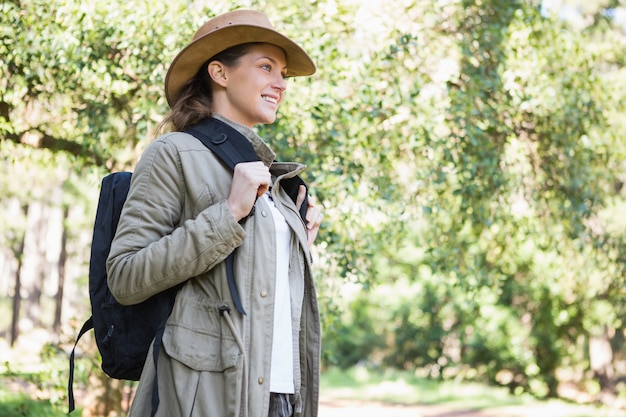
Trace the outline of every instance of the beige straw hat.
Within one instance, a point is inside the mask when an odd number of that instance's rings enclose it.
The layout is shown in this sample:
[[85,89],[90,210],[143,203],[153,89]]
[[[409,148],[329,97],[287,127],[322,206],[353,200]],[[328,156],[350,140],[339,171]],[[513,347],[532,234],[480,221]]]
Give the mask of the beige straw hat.
[[172,107],[176,102],[182,88],[186,82],[195,76],[202,64],[215,55],[231,47],[245,43],[256,42],[273,44],[281,48],[285,51],[287,63],[287,76],[303,76],[312,75],[316,69],[315,64],[306,52],[293,41],[276,31],[267,16],[262,12],[240,9],[220,15],[209,20],[196,32],[191,42],[179,52],[172,62],[165,79],[165,91],[168,104]]

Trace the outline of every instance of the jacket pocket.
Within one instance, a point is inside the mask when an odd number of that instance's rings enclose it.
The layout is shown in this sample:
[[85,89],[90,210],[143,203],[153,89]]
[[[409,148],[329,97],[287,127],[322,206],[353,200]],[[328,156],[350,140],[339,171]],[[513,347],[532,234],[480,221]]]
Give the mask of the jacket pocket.
[[228,327],[220,316],[219,308],[223,303],[218,300],[209,300],[187,295],[182,291],[178,296],[174,308],[165,328],[163,339],[163,347],[169,356],[197,371],[206,371],[221,372],[236,365],[240,354],[237,344]]

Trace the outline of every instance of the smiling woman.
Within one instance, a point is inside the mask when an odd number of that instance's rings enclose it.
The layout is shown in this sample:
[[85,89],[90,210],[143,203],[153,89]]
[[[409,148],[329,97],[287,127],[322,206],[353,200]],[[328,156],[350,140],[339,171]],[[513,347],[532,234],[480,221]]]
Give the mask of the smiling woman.
[[[135,304],[169,288],[180,286],[160,344],[154,343],[157,360],[149,353],[131,410],[130,416],[223,416],[289,417],[295,414],[312,417],[318,414],[320,354],[320,323],[311,266],[311,247],[322,220],[321,209],[309,198],[307,187],[298,176],[306,167],[296,162],[276,163],[274,151],[252,130],[255,125],[273,123],[287,87],[286,76],[313,75],[316,66],[301,47],[275,30],[265,14],[248,10],[237,10],[211,19],[197,31],[192,41],[174,58],[166,77],[165,92],[171,111],[160,126],[165,133],[148,146],[137,165],[107,263],[110,290],[121,304]],[[234,146],[231,137],[242,137],[249,142],[254,156],[229,171],[209,149],[186,131],[192,127],[220,146]],[[232,286],[243,290],[235,298]],[[232,265],[226,258],[236,250]],[[235,283],[227,278],[234,269]],[[233,305],[240,314],[230,314]]]

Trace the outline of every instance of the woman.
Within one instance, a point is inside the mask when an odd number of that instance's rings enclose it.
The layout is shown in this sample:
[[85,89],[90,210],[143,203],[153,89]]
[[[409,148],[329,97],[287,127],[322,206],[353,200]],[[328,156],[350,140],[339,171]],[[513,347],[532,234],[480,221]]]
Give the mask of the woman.
[[[176,130],[158,137],[146,150],[137,165],[107,263],[110,290],[121,304],[134,304],[168,288],[181,285],[165,329],[156,367],[149,353],[131,410],[131,416],[150,416],[156,369],[159,400],[156,416],[198,416],[217,417],[240,416],[316,416],[318,411],[320,326],[309,248],[316,236],[322,216],[319,208],[309,200],[304,222],[298,212],[308,194],[304,186],[299,187],[296,198],[290,198],[281,184],[306,169],[302,164],[274,162],[275,154],[252,129],[254,125],[273,123],[287,87],[286,76],[313,75],[316,67],[305,51],[288,38],[275,31],[267,17],[258,11],[238,10],[211,19],[197,31],[192,41],[175,58],[166,77],[165,90],[171,112],[164,122]],[[232,173],[206,146],[184,130],[204,120],[229,126],[249,140],[260,161],[239,163]],[[235,250],[236,281],[245,315],[230,309],[234,303],[227,281],[225,258]]]

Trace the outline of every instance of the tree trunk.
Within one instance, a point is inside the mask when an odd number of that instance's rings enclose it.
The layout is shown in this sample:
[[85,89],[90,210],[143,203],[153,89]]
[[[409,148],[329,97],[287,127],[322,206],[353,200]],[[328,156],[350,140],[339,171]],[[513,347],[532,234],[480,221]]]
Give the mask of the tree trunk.
[[19,247],[15,254],[17,261],[17,266],[15,274],[15,281],[13,298],[12,303],[12,315],[10,333],[10,338],[9,342],[11,347],[14,346],[19,336],[19,327],[21,304],[21,275],[24,244],[24,240],[23,237],[19,245]]
[[589,345],[590,365],[595,377],[598,380],[602,393],[611,393],[614,391],[613,380],[615,373],[613,365],[613,351],[611,346],[609,330],[605,327],[603,333],[599,335],[591,336]]
[[127,415],[127,411],[123,406],[124,381],[114,379],[109,377],[101,371],[96,370],[89,376],[89,384],[88,393],[82,415],[82,417],[121,417]]
[[60,336],[61,327],[62,311],[65,279],[67,256],[67,237],[68,233],[67,226],[67,221],[69,214],[69,207],[64,207],[62,219],[63,224],[60,249],[60,252],[58,264],[58,280],[57,291],[55,297],[55,313],[53,326],[55,337]]
[[[10,246],[12,253],[17,262],[15,273],[14,287],[12,305],[12,310],[11,325],[9,339],[9,343],[12,348],[14,346],[19,336],[19,329],[21,305],[22,279],[22,269],[24,256],[25,240],[25,230],[22,231],[18,228],[13,232]],[[27,205],[21,205],[21,210],[24,215],[28,212],[29,206]]]
[[21,286],[22,296],[26,302],[25,309],[26,317],[32,326],[40,326],[42,317],[41,306],[41,299],[47,262],[46,253],[46,247],[47,239],[45,239],[47,227],[45,219],[45,208],[41,202],[33,202],[28,208],[26,223],[26,229],[24,239],[23,264],[21,278]]

